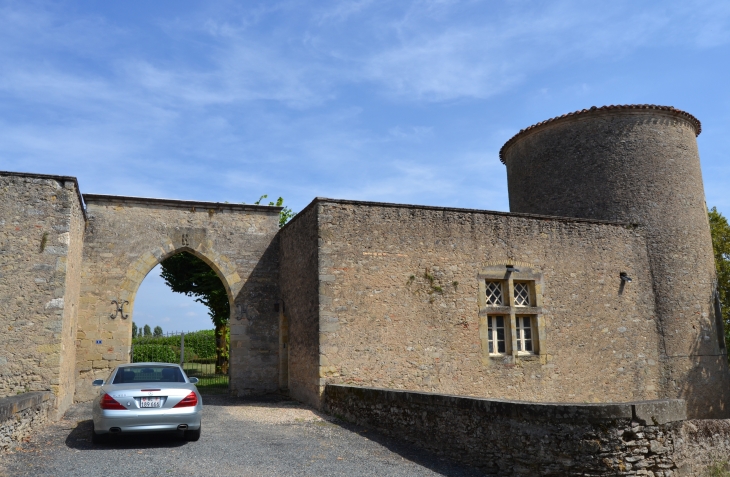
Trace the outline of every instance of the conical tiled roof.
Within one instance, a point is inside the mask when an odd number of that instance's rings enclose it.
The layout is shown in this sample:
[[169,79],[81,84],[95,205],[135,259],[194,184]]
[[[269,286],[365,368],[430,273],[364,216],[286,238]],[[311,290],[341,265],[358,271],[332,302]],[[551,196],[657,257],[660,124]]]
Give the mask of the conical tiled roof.
[[561,120],[595,112],[611,111],[616,110],[657,110],[674,112],[676,115],[685,119],[694,125],[696,134],[699,135],[701,131],[701,123],[696,117],[684,111],[677,109],[672,106],[664,106],[644,104],[635,104],[631,105],[614,105],[598,107],[594,106],[590,108],[569,113],[540,122],[521,130],[506,142],[500,150],[499,155],[501,162],[505,163],[503,152],[516,141],[520,136],[541,126]]

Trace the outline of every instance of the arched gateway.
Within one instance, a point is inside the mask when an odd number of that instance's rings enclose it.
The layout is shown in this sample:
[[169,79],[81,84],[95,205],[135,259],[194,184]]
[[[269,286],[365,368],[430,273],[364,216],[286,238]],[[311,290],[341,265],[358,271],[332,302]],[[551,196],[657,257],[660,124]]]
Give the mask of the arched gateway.
[[[94,392],[90,384],[93,379],[104,378],[114,366],[128,361],[131,342],[131,330],[136,292],[148,272],[169,256],[182,251],[192,253],[206,262],[218,275],[227,291],[231,305],[230,332],[230,391],[238,395],[274,391],[279,388],[279,322],[278,257],[275,237],[278,230],[279,207],[95,195],[83,195],[89,217],[84,239],[76,354],[76,400],[89,400]],[[123,305],[121,314],[112,300]]]

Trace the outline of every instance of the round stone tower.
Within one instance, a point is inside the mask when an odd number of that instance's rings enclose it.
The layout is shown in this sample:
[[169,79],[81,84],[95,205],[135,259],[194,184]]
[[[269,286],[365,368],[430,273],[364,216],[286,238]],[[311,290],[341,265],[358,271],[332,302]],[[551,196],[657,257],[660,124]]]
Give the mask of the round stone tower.
[[701,130],[700,122],[690,114],[671,107],[647,105],[593,107],[544,121],[519,132],[502,147],[499,156],[507,168],[510,208],[511,212],[629,222],[644,230],[652,269],[658,328],[663,337],[664,396],[668,398],[681,398],[687,401],[688,416],[694,418],[727,417],[730,413],[730,382],[721,321],[714,303],[716,276],[696,138]]

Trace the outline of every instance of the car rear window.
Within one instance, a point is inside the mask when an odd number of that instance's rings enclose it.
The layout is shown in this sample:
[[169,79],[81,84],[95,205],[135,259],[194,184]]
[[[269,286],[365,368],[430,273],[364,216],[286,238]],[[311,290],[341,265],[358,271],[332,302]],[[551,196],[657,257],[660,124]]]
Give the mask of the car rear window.
[[140,383],[155,382],[186,382],[181,372],[180,368],[167,366],[131,367],[120,367],[117,372],[112,384]]

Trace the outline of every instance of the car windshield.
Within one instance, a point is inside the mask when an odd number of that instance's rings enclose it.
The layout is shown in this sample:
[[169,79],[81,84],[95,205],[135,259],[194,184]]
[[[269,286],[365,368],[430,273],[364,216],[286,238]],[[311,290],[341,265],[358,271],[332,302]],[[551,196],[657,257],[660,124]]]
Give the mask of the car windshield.
[[141,383],[158,382],[156,383],[175,382],[186,382],[179,367],[167,366],[129,366],[127,367],[120,367],[117,372],[112,384]]

